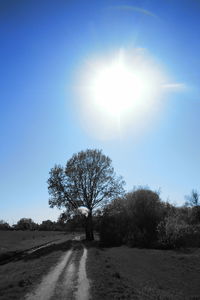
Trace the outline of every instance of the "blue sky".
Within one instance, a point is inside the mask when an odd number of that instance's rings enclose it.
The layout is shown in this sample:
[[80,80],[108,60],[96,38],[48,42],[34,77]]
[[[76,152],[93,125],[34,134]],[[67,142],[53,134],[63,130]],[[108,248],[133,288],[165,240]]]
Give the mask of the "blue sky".
[[[184,203],[184,197],[194,188],[200,190],[200,139],[199,135],[200,121],[199,77],[200,73],[200,0],[127,1],[110,0],[104,1],[58,0],[52,1],[36,0],[0,0],[0,110],[1,114],[0,123],[1,146],[0,151],[0,179],[1,185],[0,218],[12,223],[23,217],[29,217],[38,222],[47,219],[56,220],[60,211],[48,208],[48,197],[47,182],[49,169],[56,163],[64,164],[75,152],[89,148],[98,148],[111,158],[116,172],[125,178],[127,191],[138,185],[146,185],[155,190],[161,189],[161,198],[180,205]],[[104,139],[84,126],[86,115],[82,113],[76,99],[79,73],[84,74],[85,66],[90,60],[108,56],[121,49],[130,52],[134,49],[142,49],[159,64],[170,79],[167,83],[183,87],[172,89],[162,98],[162,108],[150,115],[149,125],[143,130],[138,129],[147,121],[144,116],[129,128],[125,128],[122,135]]]

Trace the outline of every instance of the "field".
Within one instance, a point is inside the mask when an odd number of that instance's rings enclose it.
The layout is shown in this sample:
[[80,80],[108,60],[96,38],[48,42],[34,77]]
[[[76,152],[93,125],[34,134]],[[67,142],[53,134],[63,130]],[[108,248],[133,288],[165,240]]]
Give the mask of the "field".
[[[90,300],[131,299],[147,300],[145,299],[176,300],[200,300],[200,249],[191,249],[175,251],[169,250],[159,250],[130,248],[125,246],[109,248],[102,248],[98,247],[98,242],[91,243],[83,243],[88,248],[88,254],[86,264],[86,271],[90,284]],[[32,255],[30,255],[5,263],[0,266],[0,300],[23,299],[27,292],[30,292],[40,282],[43,275],[48,273],[50,269],[56,265],[62,256],[71,247],[71,243],[70,239],[80,237],[80,233],[75,236],[67,235],[62,232],[9,232],[0,232],[1,244],[1,255],[3,255],[8,251],[22,251],[53,241],[53,243]],[[80,240],[75,242],[83,244]]]
[[0,246],[1,248],[0,257],[12,251],[15,256],[15,252],[22,251],[45,244],[52,241],[54,245],[53,245],[44,251],[31,256],[27,259],[20,259],[9,262],[0,266],[0,300],[16,299],[18,300],[23,298],[27,291],[40,281],[41,277],[48,272],[51,267],[56,264],[62,254],[68,250],[68,242],[72,237],[72,235],[67,235],[62,232],[41,231],[0,231]]
[[91,281],[91,287],[92,299],[98,300],[102,299],[106,300],[113,299],[186,299],[200,299],[200,249],[189,250],[184,252],[144,249],[129,248],[125,247],[119,247],[103,249],[91,248],[89,250],[87,269],[88,275]]
[[24,250],[38,246],[52,241],[60,240],[64,238],[65,238],[65,234],[63,232],[51,231],[0,231],[0,254],[10,251],[15,251]]

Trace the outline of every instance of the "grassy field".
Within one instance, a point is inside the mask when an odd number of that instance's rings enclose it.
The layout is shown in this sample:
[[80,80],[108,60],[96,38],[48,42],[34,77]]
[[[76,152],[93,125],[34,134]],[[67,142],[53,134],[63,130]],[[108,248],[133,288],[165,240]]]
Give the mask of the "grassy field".
[[200,249],[192,250],[185,252],[166,251],[162,250],[136,249],[125,247],[118,247],[106,249],[90,248],[88,257],[87,270],[91,283],[91,287],[92,299],[98,300],[102,299],[106,300],[111,299],[181,299],[200,299]]
[[4,264],[0,266],[0,300],[23,299],[24,295],[30,290],[40,281],[42,276],[47,273],[52,266],[56,264],[62,254],[66,252],[70,246],[71,233],[67,235],[62,232],[52,232],[44,231],[46,232],[28,231],[0,231],[0,238],[1,254],[12,251],[23,250],[31,248],[48,242],[55,241],[55,244],[46,248],[35,255],[32,255],[26,258]]
[[51,231],[0,231],[0,254],[5,252],[23,250],[38,246],[44,244],[48,242],[65,239],[66,237],[65,233],[63,232]]
[[44,274],[48,273],[51,267],[55,265],[58,261],[63,252],[61,251],[55,251],[46,255],[29,260],[22,260],[13,262],[0,266],[0,300],[8,300],[15,299],[17,300],[24,299],[24,295],[30,290],[38,283],[39,283],[41,279]]
[[[183,251],[172,251],[145,249],[130,248],[126,247],[98,248],[98,242],[84,244],[88,247],[87,272],[91,285],[91,295],[93,300],[128,299],[136,299],[143,300],[150,299],[154,300],[158,299],[163,300],[180,300],[200,300],[200,249],[190,249]],[[42,251],[37,252],[37,254],[14,261],[9,262],[0,266],[0,300],[19,299],[23,299],[24,295],[34,287],[41,279],[44,274],[48,273],[49,269],[57,263],[61,256],[68,250],[70,246],[72,235],[68,235],[58,232],[17,232],[0,232],[0,236],[2,251],[11,251],[28,249],[51,241],[56,241],[54,245],[49,246]]]

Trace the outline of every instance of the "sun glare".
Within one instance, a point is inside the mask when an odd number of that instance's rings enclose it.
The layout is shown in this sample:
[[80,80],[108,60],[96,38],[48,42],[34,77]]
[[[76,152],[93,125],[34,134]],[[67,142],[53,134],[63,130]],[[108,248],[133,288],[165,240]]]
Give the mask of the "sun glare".
[[120,131],[129,126],[130,122],[136,126],[136,122],[143,117],[147,119],[157,104],[160,97],[164,78],[163,74],[155,62],[146,55],[144,53],[143,49],[138,49],[131,53],[127,53],[124,51],[120,51],[116,54],[103,59],[99,59],[91,60],[88,64],[82,75],[80,93],[82,101],[81,100],[83,110],[87,115],[85,119],[90,119],[92,124],[89,124],[89,127],[98,128],[98,131],[104,134],[110,131],[117,131],[120,126]]
[[142,91],[142,84],[141,79],[134,75],[128,67],[118,62],[115,62],[109,66],[103,67],[98,70],[96,75],[92,83],[92,88],[94,96],[94,100],[99,107],[103,110],[105,110],[112,115],[118,115],[122,114],[127,110],[131,108],[134,102],[138,100]]

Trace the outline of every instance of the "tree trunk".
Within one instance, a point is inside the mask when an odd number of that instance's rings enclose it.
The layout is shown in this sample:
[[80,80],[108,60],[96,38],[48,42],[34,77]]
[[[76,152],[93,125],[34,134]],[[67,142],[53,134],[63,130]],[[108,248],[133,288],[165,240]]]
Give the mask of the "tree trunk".
[[89,217],[86,217],[85,229],[86,239],[86,240],[90,241],[94,240],[93,229],[92,213],[90,212],[88,216]]

